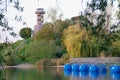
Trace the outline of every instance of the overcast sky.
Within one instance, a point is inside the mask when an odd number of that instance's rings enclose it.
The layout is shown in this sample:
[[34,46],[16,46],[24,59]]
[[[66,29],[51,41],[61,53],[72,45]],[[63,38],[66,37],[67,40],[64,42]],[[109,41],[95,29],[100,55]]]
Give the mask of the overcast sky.
[[[57,8],[59,9],[57,5],[56,2],[56,0],[39,0],[39,2],[38,4],[38,0],[28,0],[30,1],[26,0],[20,0],[21,7],[22,6],[24,6],[24,12],[22,13],[23,17],[23,20],[26,21],[27,25],[28,23],[28,26],[33,28],[36,23],[36,17],[35,13],[34,13],[36,9],[40,7],[40,8],[44,8],[45,12],[47,12],[49,8]],[[71,18],[71,17],[79,15],[81,8],[82,10],[80,3],[82,2],[79,0],[74,0],[76,1],[72,0],[58,0],[58,4],[63,13],[64,16],[62,16],[66,19],[67,18]],[[8,12],[10,16],[8,17],[14,19],[13,15],[14,16],[15,14],[19,14],[15,12],[17,11],[13,10],[12,13],[10,8],[8,11]],[[58,12],[62,12],[59,10],[58,10]]]
[[[7,16],[10,21],[9,22],[10,25],[13,26],[16,33],[19,33],[19,30],[22,28],[27,26],[32,28],[33,30],[35,23],[36,25],[36,19],[35,10],[38,8],[44,8],[45,12],[49,11],[48,10],[48,9],[53,8],[54,8],[58,9],[58,12],[61,12],[62,9],[63,14],[64,16],[63,17],[64,19],[68,18],[70,19],[71,17],[79,15],[79,14],[82,9],[81,4],[80,6],[81,2],[80,0],[74,0],[76,1],[72,0],[58,0],[58,2],[56,3],[56,0],[39,0],[39,3],[38,0],[28,0],[30,1],[26,0],[20,0],[20,2],[21,6],[22,6],[24,7],[24,11],[22,13],[18,12],[12,7],[9,7],[8,5],[8,13],[7,11],[8,16]],[[22,14],[23,18],[23,22],[24,21],[28,24],[24,26],[23,27],[22,22],[16,23],[15,19],[14,21],[14,16],[17,14]],[[59,10],[59,8],[57,7],[59,6],[61,10]],[[58,5],[57,5],[57,3],[58,3]],[[45,15],[46,17],[46,14]],[[46,22],[46,19],[45,20]]]

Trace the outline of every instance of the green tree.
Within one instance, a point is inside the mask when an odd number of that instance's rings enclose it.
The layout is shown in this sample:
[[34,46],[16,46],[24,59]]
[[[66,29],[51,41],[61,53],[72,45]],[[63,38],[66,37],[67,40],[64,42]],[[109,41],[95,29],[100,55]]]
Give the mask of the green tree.
[[14,49],[10,46],[7,47],[7,48],[2,51],[2,56],[3,60],[6,65],[12,65],[10,66],[18,64],[18,60],[19,60],[15,53]]
[[54,38],[57,39],[61,39],[62,37],[63,30],[66,28],[70,25],[70,20],[66,19],[68,20],[62,20],[58,19],[60,20],[56,20],[54,24],[55,28],[56,26],[54,33]]
[[22,28],[19,33],[22,38],[26,39],[31,37],[32,30],[30,29],[32,28],[27,28],[29,27],[25,28]]
[[50,40],[54,38],[53,27],[52,28],[53,24],[51,23],[45,23],[41,29],[38,33],[34,35],[34,38],[37,40],[43,39],[48,40]]
[[113,49],[110,55],[116,57],[120,57],[120,46],[119,48],[120,44],[120,40],[118,41],[116,41],[112,43],[112,49]]
[[35,40],[31,43],[27,45],[26,45],[24,49],[25,49],[25,53],[22,55],[26,55],[27,57],[26,56],[26,61],[31,62],[35,62],[42,59],[43,59],[58,58],[59,56],[55,54],[60,54],[58,53],[62,54],[64,52],[62,52],[64,48],[63,48],[60,46],[56,45],[54,40],[43,40],[45,39],[41,40],[37,41],[39,40]]
[[[89,34],[89,40],[83,42],[83,46],[84,44],[83,49],[85,45],[86,47],[86,49],[81,50],[84,51],[88,51],[90,52],[86,52],[86,54],[89,53],[91,54],[92,55],[87,55],[92,57],[95,56],[93,57],[98,56],[99,56],[102,51],[105,51],[107,55],[109,55],[112,49],[111,46],[112,46],[112,42],[116,39],[112,39],[116,37],[114,37],[114,33],[113,29],[110,28],[114,27],[116,29],[114,29],[115,31],[118,27],[118,25],[115,26],[115,24],[111,24],[111,20],[110,19],[112,15],[111,16],[112,12],[113,11],[108,11],[110,10],[108,9],[113,7],[114,0],[110,0],[110,5],[108,1],[109,0],[99,0],[101,1],[96,0],[92,0],[92,1],[87,3],[87,7],[88,6],[85,12],[85,15],[82,15],[88,18],[87,19],[83,18],[82,19],[80,22],[82,26],[86,28],[86,29]],[[91,46],[91,49],[89,51],[89,49]],[[92,46],[87,45],[89,44]],[[86,50],[87,48],[88,50]],[[92,54],[90,53],[92,53],[94,54]],[[93,53],[97,53],[95,54]]]

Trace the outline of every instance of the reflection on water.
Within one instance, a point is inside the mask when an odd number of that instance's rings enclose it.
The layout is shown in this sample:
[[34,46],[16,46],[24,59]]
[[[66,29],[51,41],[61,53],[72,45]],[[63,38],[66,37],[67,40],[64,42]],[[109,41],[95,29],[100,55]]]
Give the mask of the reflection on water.
[[87,77],[88,73],[89,72],[84,71],[80,71],[82,72],[79,72],[80,77],[84,78]]
[[[70,80],[68,78],[64,76],[63,72],[63,68],[49,67],[50,68],[46,67],[48,68],[43,68],[35,69],[37,68],[27,69],[23,69],[13,68],[9,68],[5,69],[6,75],[6,80]],[[0,71],[0,80],[2,80],[3,74],[2,76],[2,71]]]
[[120,80],[120,73],[110,73],[111,77],[115,80]]
[[120,73],[109,73],[109,71],[105,72],[107,71],[100,71],[99,73],[97,72],[91,72],[77,71],[63,70],[63,68],[59,67],[45,67],[47,68],[43,68],[35,69],[37,68],[25,69],[13,68],[9,68],[5,69],[6,75],[7,76],[3,76],[3,74],[1,70],[0,73],[0,80],[2,80],[3,77],[6,77],[6,80],[120,80]]
[[65,76],[70,78],[70,80],[120,80],[120,73],[110,73],[106,71],[92,72],[78,71],[72,71],[64,70],[64,74]]

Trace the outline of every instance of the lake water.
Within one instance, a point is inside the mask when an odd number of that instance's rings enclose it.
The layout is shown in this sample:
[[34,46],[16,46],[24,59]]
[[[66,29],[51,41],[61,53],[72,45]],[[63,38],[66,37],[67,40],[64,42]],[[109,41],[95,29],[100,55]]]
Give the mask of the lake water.
[[3,77],[7,78],[4,80],[120,80],[120,73],[112,74],[110,74],[108,70],[107,72],[96,73],[80,72],[76,71],[74,72],[68,71],[64,71],[62,67],[48,67],[44,68],[38,68],[40,69],[34,68],[25,69],[15,68],[9,68],[5,69],[5,73],[4,75],[2,71],[0,71],[0,80],[2,80]]

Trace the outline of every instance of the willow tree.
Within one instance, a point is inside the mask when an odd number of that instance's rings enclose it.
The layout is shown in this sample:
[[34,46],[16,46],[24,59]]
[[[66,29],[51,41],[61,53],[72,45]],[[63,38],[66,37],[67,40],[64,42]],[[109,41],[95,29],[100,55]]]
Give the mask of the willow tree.
[[81,44],[82,40],[88,37],[88,36],[85,29],[82,29],[78,26],[80,25],[72,25],[74,26],[69,26],[68,28],[64,30],[63,34],[64,42],[65,45],[68,53],[70,57],[70,58],[74,58],[81,57],[81,50],[80,52],[81,48],[82,45]]

